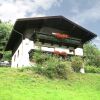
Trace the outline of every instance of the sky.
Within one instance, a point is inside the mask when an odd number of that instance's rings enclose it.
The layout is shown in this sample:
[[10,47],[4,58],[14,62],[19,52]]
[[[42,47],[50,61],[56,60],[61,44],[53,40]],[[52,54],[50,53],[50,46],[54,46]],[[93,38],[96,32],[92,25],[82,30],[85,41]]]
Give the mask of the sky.
[[13,22],[13,23],[17,20],[15,19],[22,18],[33,17],[50,16],[61,15],[80,25],[85,28],[91,31],[96,34],[97,34],[97,38],[95,38],[92,42],[100,49],[100,17],[100,0],[0,0],[0,19],[3,21],[9,21],[9,20]]

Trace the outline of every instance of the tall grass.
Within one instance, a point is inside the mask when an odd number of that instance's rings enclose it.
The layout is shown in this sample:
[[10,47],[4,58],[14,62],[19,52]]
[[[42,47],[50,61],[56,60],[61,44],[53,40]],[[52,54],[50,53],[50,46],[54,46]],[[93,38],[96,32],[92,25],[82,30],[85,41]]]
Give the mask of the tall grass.
[[72,78],[68,79],[69,80],[59,79],[53,79],[53,80],[41,75],[37,74],[33,71],[32,72],[32,68],[25,68],[22,70],[19,69],[3,68],[1,66],[0,71],[0,100],[68,100],[100,100],[100,75],[98,74],[86,74],[74,73]]

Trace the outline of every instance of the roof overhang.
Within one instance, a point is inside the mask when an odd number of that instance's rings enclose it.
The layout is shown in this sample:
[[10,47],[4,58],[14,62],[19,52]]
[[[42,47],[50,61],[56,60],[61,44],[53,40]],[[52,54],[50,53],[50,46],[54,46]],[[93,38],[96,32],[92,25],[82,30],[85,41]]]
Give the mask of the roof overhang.
[[24,31],[26,30],[24,29],[31,28],[42,28],[44,26],[53,28],[61,30],[66,33],[72,36],[73,37],[74,37],[78,38],[82,40],[82,44],[86,43],[86,42],[91,40],[92,39],[97,36],[97,35],[92,32],[91,32],[84,28],[80,26],[66,18],[62,16],[51,16],[47,17],[40,17],[30,18],[26,18],[18,19],[15,24],[12,30],[9,40],[5,49],[6,50],[13,50],[14,47],[17,42],[17,40],[18,42],[20,38],[20,41],[22,37],[20,37],[22,36],[13,30],[16,30],[22,34],[23,36],[25,35]]

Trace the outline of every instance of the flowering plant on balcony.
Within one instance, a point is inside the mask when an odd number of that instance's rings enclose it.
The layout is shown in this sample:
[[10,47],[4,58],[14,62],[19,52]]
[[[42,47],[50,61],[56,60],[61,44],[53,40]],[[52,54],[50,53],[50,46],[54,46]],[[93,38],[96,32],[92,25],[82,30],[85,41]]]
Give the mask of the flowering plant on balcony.
[[57,55],[61,54],[60,53],[59,51],[54,51],[53,53]]
[[70,36],[66,34],[56,33],[51,33],[54,34],[55,37],[59,39],[63,39],[71,37]]
[[67,53],[65,52],[60,52],[60,55],[65,56],[67,56]]
[[54,54],[62,56],[67,56],[67,53],[63,51],[62,52],[56,51],[54,51]]

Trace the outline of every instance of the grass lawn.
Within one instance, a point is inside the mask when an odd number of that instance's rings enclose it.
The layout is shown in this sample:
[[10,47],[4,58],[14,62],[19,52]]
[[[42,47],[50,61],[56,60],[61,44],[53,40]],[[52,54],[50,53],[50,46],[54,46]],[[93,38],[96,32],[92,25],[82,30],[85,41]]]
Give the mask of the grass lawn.
[[0,100],[100,100],[100,74],[75,74],[71,76],[69,80],[63,80],[53,79],[49,79],[47,78],[36,74],[30,70],[21,70],[8,68],[4,68],[0,67]]

